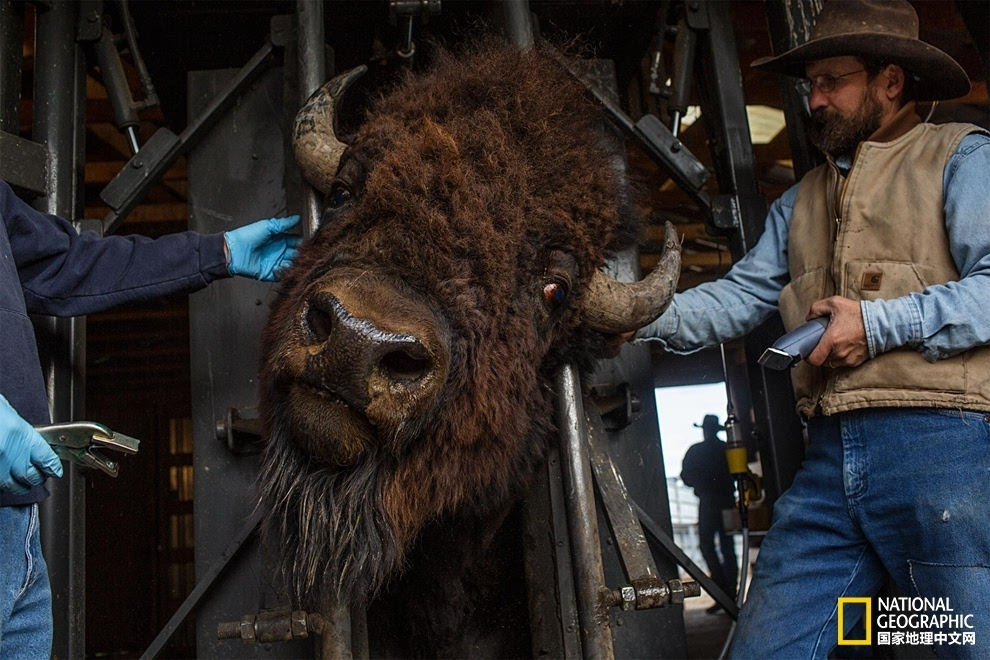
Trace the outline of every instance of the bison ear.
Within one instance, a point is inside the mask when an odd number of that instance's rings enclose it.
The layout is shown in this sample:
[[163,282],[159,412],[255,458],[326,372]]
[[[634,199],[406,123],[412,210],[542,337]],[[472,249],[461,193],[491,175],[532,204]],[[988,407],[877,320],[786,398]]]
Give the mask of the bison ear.
[[296,160],[306,180],[325,195],[329,193],[341,159],[347,145],[337,138],[335,122],[337,108],[344,93],[351,84],[367,71],[367,67],[362,65],[335,77],[318,89],[301,108],[297,114],[293,129],[293,147]]
[[673,225],[666,221],[664,250],[656,268],[643,281],[632,283],[621,282],[600,271],[596,271],[589,286],[583,310],[585,321],[591,328],[607,334],[619,334],[637,330],[655,320],[669,305],[675,292],[680,273],[681,259],[681,244]]

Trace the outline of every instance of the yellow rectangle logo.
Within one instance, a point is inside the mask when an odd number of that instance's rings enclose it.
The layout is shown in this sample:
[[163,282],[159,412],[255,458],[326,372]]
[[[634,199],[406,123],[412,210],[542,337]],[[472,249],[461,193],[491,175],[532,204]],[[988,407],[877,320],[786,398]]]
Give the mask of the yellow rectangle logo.
[[[839,597],[837,608],[838,613],[837,632],[838,645],[871,645],[871,630],[872,624],[871,601],[871,597]],[[859,640],[849,640],[844,638],[844,605],[853,603],[858,604],[864,604],[865,608],[865,613],[864,617],[865,625],[865,639]]]

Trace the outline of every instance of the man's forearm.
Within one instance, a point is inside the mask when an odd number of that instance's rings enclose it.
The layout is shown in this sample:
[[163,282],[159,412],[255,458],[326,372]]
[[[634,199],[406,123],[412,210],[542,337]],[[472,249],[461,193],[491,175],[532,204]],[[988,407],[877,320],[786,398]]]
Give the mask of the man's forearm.
[[921,292],[890,300],[865,301],[861,302],[869,350],[872,357],[901,346],[916,347],[929,362],[953,356],[977,345],[990,343],[990,310],[987,305],[990,300],[990,256],[987,256],[973,274],[959,281],[930,287]]

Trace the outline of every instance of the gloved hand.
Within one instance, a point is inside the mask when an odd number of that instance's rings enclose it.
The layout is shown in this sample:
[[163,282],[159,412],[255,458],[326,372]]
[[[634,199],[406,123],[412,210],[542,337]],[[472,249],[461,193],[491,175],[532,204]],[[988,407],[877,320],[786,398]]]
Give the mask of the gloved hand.
[[7,490],[19,494],[27,492],[30,486],[41,484],[47,476],[61,477],[63,473],[61,462],[47,443],[10,405],[4,397],[0,394],[0,489]]
[[283,218],[274,218],[258,221],[231,231],[224,234],[229,254],[229,270],[231,274],[250,277],[263,281],[276,281],[280,271],[288,267],[296,254],[301,238],[287,232],[299,223],[300,216],[295,215]]

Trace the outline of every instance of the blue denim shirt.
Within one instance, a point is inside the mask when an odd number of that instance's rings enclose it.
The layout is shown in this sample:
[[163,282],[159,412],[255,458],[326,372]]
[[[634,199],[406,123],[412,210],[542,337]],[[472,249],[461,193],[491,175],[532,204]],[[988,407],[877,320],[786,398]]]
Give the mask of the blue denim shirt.
[[[990,136],[973,133],[963,139],[946,166],[943,178],[944,211],[951,252],[961,280],[928,287],[924,291],[889,300],[861,301],[870,358],[903,345],[915,347],[930,363],[990,342]],[[794,185],[770,206],[764,233],[755,247],[730,269],[726,276],[675,295],[670,307],[656,321],[638,331],[635,338],[660,340],[666,349],[676,353],[688,353],[748,334],[776,311],[780,292],[790,279],[788,264],[788,232],[799,183]],[[851,163],[839,161],[837,166],[848,168]]]

